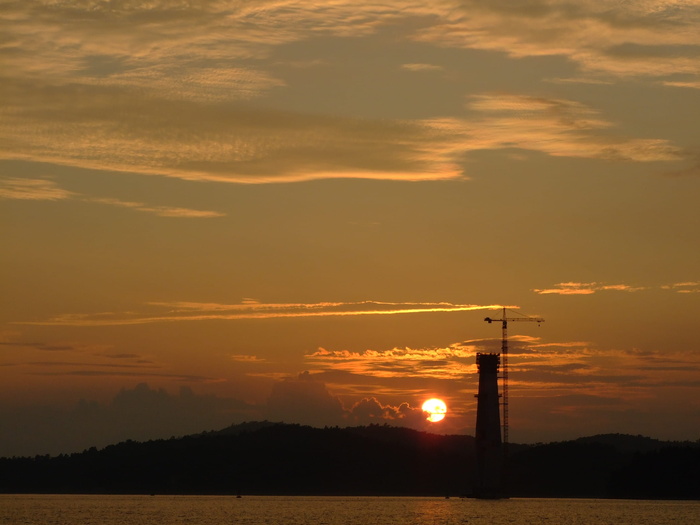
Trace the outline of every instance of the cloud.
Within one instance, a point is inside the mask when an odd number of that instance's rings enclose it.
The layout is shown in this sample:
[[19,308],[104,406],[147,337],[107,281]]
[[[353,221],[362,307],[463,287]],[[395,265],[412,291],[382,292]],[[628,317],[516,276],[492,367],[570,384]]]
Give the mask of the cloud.
[[[428,123],[388,122],[303,115],[271,110],[243,110],[230,102],[253,98],[284,83],[259,67],[273,47],[319,35],[356,36],[369,33],[383,21],[403,16],[390,7],[358,6],[345,2],[290,6],[287,1],[178,3],[163,2],[106,4],[92,1],[61,5],[31,0],[7,6],[8,28],[5,76],[0,83],[4,110],[0,109],[0,140],[6,147],[0,154],[2,158],[41,160],[66,165],[176,177],[185,179],[246,183],[287,182],[339,177],[396,180],[443,180],[462,176],[452,159],[435,154],[431,145],[441,140]],[[184,214],[175,210],[157,210],[169,216]]]
[[397,348],[381,351],[367,350],[363,352],[337,351],[330,351],[322,348],[315,352],[305,356],[306,361],[310,364],[321,369],[331,368],[335,370],[343,370],[353,374],[379,378],[406,377],[434,378],[451,380],[463,377],[474,370],[473,360],[475,353],[475,348],[458,344],[445,348],[431,348],[425,349]]
[[[314,4],[270,0],[251,3],[229,1],[173,4],[168,2],[106,4],[92,0],[69,5],[30,0],[9,5],[6,12],[5,77],[0,80],[0,141],[4,146],[0,158],[37,160],[87,168],[233,183],[291,182],[331,178],[356,178],[411,181],[465,179],[461,166],[466,152],[479,149],[522,148],[557,156],[648,161],[674,161],[683,157],[681,150],[663,139],[617,137],[599,132],[611,125],[590,109],[571,101],[534,99],[521,95],[502,95],[498,110],[487,101],[495,95],[480,95],[471,101],[472,110],[480,113],[476,119],[366,120],[241,107],[240,103],[286,85],[269,70],[277,61],[266,62],[276,47],[321,36],[354,37],[372,34],[391,24],[401,37],[439,45],[501,51],[515,57],[562,54],[585,67],[616,75],[675,73],[700,74],[695,48],[700,46],[693,22],[700,18],[700,8],[687,3],[670,8],[665,4],[605,2],[533,2],[514,8],[511,3],[474,0],[426,3],[396,0],[381,4],[337,1]],[[121,205],[164,216],[209,217],[214,214],[176,208],[158,208],[126,202]],[[433,70],[439,66],[418,62],[399,65],[409,71]]]
[[338,397],[330,393],[324,383],[307,371],[294,378],[287,377],[275,383],[266,407],[266,416],[272,420],[282,420],[286,422],[318,426],[333,425],[361,425],[386,423],[397,426],[407,426],[415,428],[426,427],[425,415],[422,409],[412,407],[405,402],[395,406],[388,404],[384,405],[374,397],[365,397],[354,403],[350,409],[346,409]]
[[[29,373],[30,375],[45,376],[97,377],[119,377],[138,378],[139,380],[158,379],[169,379],[181,382],[200,383],[218,382],[220,379],[214,377],[188,374],[168,373],[155,372],[146,370],[118,370],[116,366],[114,369],[104,370],[84,369],[86,370],[45,371]],[[100,366],[106,367],[106,365],[97,365],[85,363],[84,365],[89,367]],[[43,367],[53,364],[53,363],[35,363]],[[136,366],[132,368],[140,368]]]
[[62,344],[51,344],[36,342],[16,342],[6,341],[4,342],[0,342],[0,346],[29,348],[43,351],[58,352],[73,351],[78,349],[75,346]]
[[645,287],[636,287],[624,284],[606,284],[594,282],[585,283],[575,282],[565,282],[556,284],[553,288],[543,289],[534,289],[533,291],[538,294],[576,295],[590,295],[602,291],[615,291],[634,292],[649,289]]
[[[541,152],[549,155],[644,162],[682,160],[685,154],[666,140],[618,137],[598,132],[611,126],[595,110],[573,101],[508,94],[483,94],[470,97],[467,107],[472,117],[408,121],[366,120],[276,111],[150,99],[141,94],[70,86],[38,90],[32,86],[16,87],[15,92],[6,93],[12,111],[6,111],[0,133],[12,147],[0,152],[0,157],[8,159],[32,159],[87,168],[166,176],[184,179],[237,183],[279,183],[331,178],[357,178],[414,181],[465,178],[459,165],[470,150],[517,148]],[[101,202],[171,216],[180,213],[175,209],[147,207],[143,204],[105,200]],[[46,97],[55,101],[55,106],[42,110]]]
[[348,418],[350,423],[362,425],[385,423],[395,426],[405,426],[419,428],[425,426],[425,414],[422,409],[412,407],[407,403],[403,403],[398,406],[384,405],[374,397],[364,398],[354,404],[349,411]]
[[553,288],[537,289],[533,289],[534,293],[541,294],[570,295],[590,295],[602,291],[613,291],[634,292],[655,289],[665,290],[683,294],[694,293],[700,292],[700,282],[694,281],[682,282],[658,286],[635,286],[624,284],[609,284],[594,282],[583,283],[579,282],[565,282],[556,284]]
[[324,383],[317,380],[308,372],[303,372],[296,378],[287,378],[274,384],[271,395],[267,401],[266,412],[268,418],[272,420],[280,420],[290,423],[296,423],[314,425],[342,424],[346,412],[340,400],[328,392]]
[[[687,352],[621,350],[613,348],[599,348],[586,341],[544,342],[532,336],[513,335],[510,339],[510,376],[511,398],[519,434],[536,433],[533,423],[526,416],[542,407],[545,413],[538,415],[537,426],[550,425],[559,432],[567,425],[559,426],[557,416],[562,413],[587,413],[588,407],[600,404],[612,404],[615,410],[625,411],[646,408],[650,402],[661,399],[671,401],[697,385],[698,356]],[[363,424],[386,421],[392,424],[402,424],[402,406],[407,410],[409,406],[400,401],[386,404],[378,400],[389,395],[393,398],[420,395],[433,396],[437,392],[451,405],[454,422],[463,425],[473,417],[474,404],[465,400],[465,392],[475,392],[477,377],[474,361],[475,352],[498,351],[499,339],[467,341],[453,344],[448,348],[461,349],[451,360],[446,349],[436,354],[443,357],[447,367],[461,368],[460,375],[436,377],[420,374],[421,367],[437,357],[434,349],[351,352],[320,350],[309,356],[314,367],[313,378],[322,378],[343,394],[343,399],[356,399],[350,409],[346,409],[345,419]],[[407,418],[416,416],[415,421],[420,421],[418,409],[407,411]],[[578,436],[586,432],[584,423],[576,425]],[[432,392],[426,391],[426,381],[432,382]],[[409,354],[412,360],[408,365],[402,361]],[[421,429],[418,423],[406,425]]]
[[599,130],[613,127],[613,123],[604,120],[596,110],[576,101],[505,93],[489,93],[469,96],[467,108],[476,113],[475,121],[443,120],[444,126],[465,137],[464,149],[487,149],[518,148],[540,152],[553,156],[559,156],[645,162],[682,160],[685,153],[667,141],[659,139],[636,139],[598,133]]
[[162,365],[144,356],[134,353],[114,353],[109,346],[77,344],[14,341],[0,341],[0,349],[5,349],[2,354],[15,358],[15,366],[20,367],[18,373],[34,376],[69,377],[122,377],[137,378],[143,381],[154,379],[168,379],[182,382],[213,383],[223,381],[219,377],[164,371]]
[[614,83],[609,80],[604,80],[592,78],[584,77],[575,77],[571,78],[549,78],[544,81],[557,84],[578,84],[601,85],[609,85]]
[[12,21],[8,28],[9,47],[15,51],[8,56],[8,72],[31,78],[41,76],[41,71],[53,78],[68,81],[78,78],[97,84],[109,83],[119,85],[156,88],[166,96],[190,95],[212,98],[227,93],[227,98],[249,97],[280,82],[252,67],[232,66],[231,61],[261,57],[270,46],[295,39],[294,32],[285,31],[269,32],[264,39],[264,25],[274,25],[273,17],[264,15],[265,5],[250,6],[231,2],[174,3],[164,2],[106,4],[100,1],[56,4],[51,2],[29,0],[8,6],[5,18]]
[[700,281],[686,281],[663,286],[662,288],[666,290],[670,290],[680,294],[700,293]]
[[[697,55],[700,6],[694,1],[641,0],[633,2],[614,0],[588,0],[572,3],[566,0],[535,0],[516,4],[505,0],[453,0],[427,3],[410,0],[390,0],[379,3],[337,0],[314,4],[281,0],[198,2],[103,3],[96,0],[70,4],[29,0],[8,5],[6,9],[8,52],[8,70],[38,77],[45,71],[54,77],[92,76],[95,81],[107,79],[147,86],[154,84],[167,93],[201,93],[215,97],[227,92],[229,97],[252,96],[277,85],[281,81],[254,66],[275,47],[320,36],[363,37],[390,25],[396,31],[404,30],[402,37],[441,46],[496,51],[515,57],[562,55],[587,71],[612,75],[652,75],[700,72]],[[188,82],[198,89],[188,90]]]
[[224,216],[225,214],[219,212],[196,210],[184,208],[161,206],[150,206],[143,203],[124,201],[118,199],[89,197],[78,193],[62,189],[53,181],[41,179],[7,178],[0,178],[0,199],[17,200],[76,200],[126,208],[148,213],[163,217],[207,218]]
[[503,308],[499,305],[486,305],[456,304],[444,302],[402,303],[375,301],[348,302],[298,303],[258,303],[247,300],[240,304],[196,303],[192,302],[150,303],[149,306],[158,311],[154,313],[138,312],[121,313],[107,312],[92,314],[65,314],[43,321],[25,321],[16,323],[29,325],[86,326],[107,326],[130,325],[170,322],[217,320],[263,319],[379,315],[391,315],[489,310]]
[[700,64],[697,59],[700,42],[697,31],[700,20],[700,5],[693,1],[667,2],[656,0],[644,0],[633,2],[622,2],[618,0],[590,0],[574,3],[564,0],[538,0],[516,4],[507,1],[459,0],[449,7],[444,4],[437,8],[439,17],[435,24],[418,29],[415,36],[417,40],[447,47],[458,47],[502,52],[514,58],[538,56],[564,56],[576,64],[585,72],[615,76],[658,76],[682,73],[700,75]]
[[69,410],[52,407],[42,407],[34,406],[1,410],[0,415],[0,456],[71,453],[80,451],[92,446],[101,447],[128,439],[144,441],[220,429],[233,423],[256,418],[259,414],[255,408],[239,400],[196,394],[189,388],[183,387],[174,395],[162,389],[155,390],[143,382],[132,388],[124,388],[107,404],[84,400]]
[[415,72],[428,71],[436,71],[443,70],[443,67],[441,66],[431,64],[419,63],[407,63],[401,65],[401,68],[406,70]]
[[680,388],[683,381],[682,373],[692,380],[700,364],[698,356],[685,352],[623,350],[612,348],[600,348],[586,342],[561,342],[541,343],[535,340],[526,343],[524,350],[519,350],[516,343],[510,359],[512,386],[524,396],[538,395],[545,391],[553,395],[565,394],[577,391],[594,389],[599,395],[614,395],[631,403],[640,397],[654,396],[653,389],[657,387]]
[[244,363],[258,363],[265,362],[265,360],[255,355],[234,354],[230,356],[231,360]]
[[0,181],[0,199],[17,200],[47,200],[54,201],[74,198],[77,194],[60,188],[53,181],[40,179],[8,178],[2,178]]
[[221,217],[227,215],[220,212],[197,210],[176,207],[158,206],[149,206],[143,203],[137,202],[122,201],[117,199],[97,198],[84,199],[85,201],[132,209],[139,211],[153,214],[162,217],[202,218]]
[[674,87],[687,88],[696,89],[700,89],[700,80],[696,81],[665,81],[661,83],[664,85]]
[[462,176],[456,164],[455,152],[443,145],[450,138],[430,122],[367,120],[345,117],[300,114],[270,109],[245,109],[239,106],[207,104],[189,101],[171,101],[113,87],[48,86],[40,87],[8,80],[0,86],[0,93],[7,102],[1,115],[0,136],[6,146],[0,153],[0,158],[23,160],[29,159],[87,168],[167,176],[183,179],[238,183],[290,182],[330,178],[357,178],[413,181],[454,179]]

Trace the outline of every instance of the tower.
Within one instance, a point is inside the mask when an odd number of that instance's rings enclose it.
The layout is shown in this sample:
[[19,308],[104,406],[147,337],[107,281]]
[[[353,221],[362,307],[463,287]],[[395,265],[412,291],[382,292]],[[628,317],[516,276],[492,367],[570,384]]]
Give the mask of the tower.
[[479,377],[477,413],[475,438],[477,469],[477,476],[474,494],[477,498],[499,498],[504,496],[502,475],[503,467],[503,452],[502,448],[500,414],[499,410],[498,375],[500,360],[500,354],[485,354],[477,353],[476,358]]

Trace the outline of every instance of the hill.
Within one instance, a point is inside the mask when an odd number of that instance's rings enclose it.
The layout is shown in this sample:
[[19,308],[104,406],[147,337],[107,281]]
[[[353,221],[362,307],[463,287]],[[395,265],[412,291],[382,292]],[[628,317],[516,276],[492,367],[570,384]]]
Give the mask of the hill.
[[607,434],[523,448],[511,457],[510,474],[511,494],[526,497],[578,497],[601,498],[673,499],[700,499],[700,443],[680,442],[664,442],[644,437],[616,434]]
[[[93,448],[78,454],[0,459],[0,493],[115,493],[381,495],[443,496],[468,494],[472,487],[475,461],[473,437],[460,435],[444,436],[402,428],[375,425],[363,427],[323,429],[269,422],[257,422],[233,426],[219,431],[143,443],[128,441],[99,450]],[[696,443],[667,443],[634,436],[607,435],[534,446],[512,445],[509,484],[511,496],[665,498],[700,499],[700,446]]]

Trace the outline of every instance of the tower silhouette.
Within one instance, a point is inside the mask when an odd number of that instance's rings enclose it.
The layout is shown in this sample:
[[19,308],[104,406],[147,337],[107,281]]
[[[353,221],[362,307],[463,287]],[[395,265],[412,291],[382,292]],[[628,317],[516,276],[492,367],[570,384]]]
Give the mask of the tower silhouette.
[[474,489],[474,497],[494,499],[504,497],[503,476],[503,453],[499,407],[498,374],[500,359],[500,354],[485,354],[477,353],[476,358],[479,376],[477,414],[475,440],[477,465],[476,482]]

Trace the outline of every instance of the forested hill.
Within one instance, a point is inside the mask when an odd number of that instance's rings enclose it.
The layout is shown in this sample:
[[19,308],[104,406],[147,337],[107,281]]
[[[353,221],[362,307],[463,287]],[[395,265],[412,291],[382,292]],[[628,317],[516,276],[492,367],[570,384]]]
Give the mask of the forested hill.
[[[319,429],[305,426],[260,422],[233,426],[216,432],[141,443],[128,441],[99,450],[93,448],[78,454],[0,459],[0,493],[125,493],[389,495],[459,496],[469,494],[473,485],[475,460],[473,437],[458,435],[446,436],[387,426]],[[700,499],[700,444],[662,442],[639,436],[604,435],[563,442],[535,445],[511,445],[509,483],[511,496],[540,497],[598,497]]]

